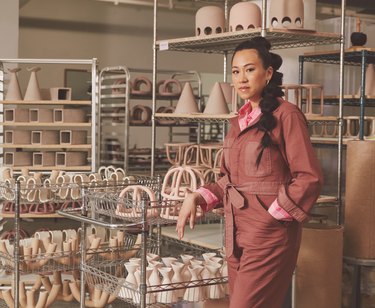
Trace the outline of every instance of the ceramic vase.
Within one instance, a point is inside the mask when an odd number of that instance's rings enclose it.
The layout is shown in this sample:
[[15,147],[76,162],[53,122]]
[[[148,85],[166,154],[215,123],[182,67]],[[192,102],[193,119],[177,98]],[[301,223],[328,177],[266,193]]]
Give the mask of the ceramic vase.
[[133,299],[135,292],[132,290],[136,290],[138,287],[137,279],[136,278],[135,273],[139,266],[133,263],[127,262],[125,264],[125,267],[128,273],[125,280],[128,288],[125,288],[124,296],[127,298],[129,298]]
[[275,28],[296,29],[300,29],[304,27],[304,5],[303,0],[272,0],[270,6],[270,19],[271,27]]
[[197,36],[207,36],[207,35],[223,33],[225,30],[225,15],[224,11],[221,7],[215,6],[206,6],[201,8],[197,11],[195,20],[196,24],[195,31]]
[[[191,302],[198,302],[203,300],[204,296],[202,286],[199,286],[195,287],[188,287],[185,291],[184,296],[184,300]],[[201,273],[204,268],[201,264],[196,266],[189,266],[188,268],[191,275],[191,279],[190,280],[192,285],[193,285],[197,282],[196,281],[201,279]]]
[[[185,266],[183,263],[177,261],[170,264],[173,270],[173,275],[171,281],[174,284],[178,284],[186,281],[184,280],[183,276],[183,273]],[[183,289],[178,289],[176,290],[175,291],[175,295],[177,298],[178,299],[183,297],[184,295],[185,290]]]
[[[147,293],[146,296],[146,305],[153,304],[156,302],[156,293]],[[146,284],[148,288],[150,285],[150,276],[154,269],[155,268],[149,267],[147,267],[146,270]]]
[[173,257],[165,257],[161,258],[163,262],[166,267],[171,267],[171,264],[176,261],[177,261],[177,258]]
[[[162,291],[157,294],[157,301],[161,303],[168,304],[178,301],[174,290],[169,290],[167,291]],[[172,268],[168,267],[163,267],[158,269],[160,273],[162,276],[161,289],[166,288],[170,288],[171,280],[171,279],[173,272]]]
[[10,80],[8,86],[7,93],[5,97],[5,100],[22,100],[22,96],[18,80],[17,75],[17,73],[22,69],[20,68],[15,68],[11,69],[7,69],[10,73]]
[[37,101],[42,99],[41,96],[39,85],[36,73],[42,69],[39,67],[30,67],[26,69],[31,72],[31,73],[27,88],[25,93],[24,100],[33,100]]
[[[217,284],[213,285],[207,286],[207,297],[211,299],[219,299],[224,297],[225,293],[221,284]],[[221,264],[217,263],[206,263],[205,266],[208,273],[208,279],[220,278],[221,276],[220,274]]]
[[196,101],[194,95],[193,90],[189,82],[186,82],[184,86],[177,104],[174,113],[179,114],[199,113],[200,112]]
[[151,288],[151,290],[155,291],[160,289],[160,284],[161,282],[158,269],[162,267],[162,262],[152,261],[151,262],[149,267],[153,269],[152,270],[149,277],[149,284]]
[[205,114],[228,114],[229,112],[228,105],[227,105],[225,97],[219,83],[217,82],[216,82],[213,87],[210,94],[205,108],[204,111]]
[[156,261],[160,259],[159,255],[151,253],[147,253],[146,256],[146,260],[147,258],[148,263],[150,263],[150,261]]
[[190,266],[190,261],[194,259],[194,256],[186,254],[184,254],[180,256],[185,266],[182,271],[182,275],[183,279],[184,282],[189,281],[190,281],[191,277],[190,271],[188,269],[189,264]]
[[239,31],[248,29],[252,29],[261,27],[261,11],[258,5],[249,1],[250,2],[240,2],[236,4],[231,8],[229,18],[229,31]]

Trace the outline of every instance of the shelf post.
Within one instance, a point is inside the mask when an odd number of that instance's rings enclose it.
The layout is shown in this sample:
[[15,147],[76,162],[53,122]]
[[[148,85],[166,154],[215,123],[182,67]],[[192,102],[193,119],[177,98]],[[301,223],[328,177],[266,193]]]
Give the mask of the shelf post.
[[345,16],[346,0],[341,0],[341,22],[340,45],[340,67],[339,102],[338,129],[338,159],[337,172],[337,195],[338,201],[337,220],[338,224],[343,224],[343,217],[342,194],[342,155],[343,141],[343,104],[344,82],[344,64],[345,26]]
[[97,86],[96,88],[97,80],[97,59],[93,57],[92,61],[91,70],[91,172],[94,172],[96,169],[96,144],[96,114],[97,92]]
[[262,37],[266,37],[266,32],[267,16],[267,0],[262,0],[262,18],[261,35]]
[[155,157],[156,137],[156,123],[155,119],[156,105],[156,89],[157,83],[156,79],[157,61],[157,49],[156,45],[157,35],[157,12],[158,0],[154,0],[153,21],[153,62],[152,85],[152,109],[151,128],[152,132],[151,141],[151,167],[150,174],[152,178],[154,176],[155,168]]
[[[14,225],[15,229],[14,250],[14,274],[13,272],[14,278],[14,307],[17,308],[19,307],[19,290],[20,274],[19,269],[20,257],[19,253],[20,229],[20,182],[18,179],[15,184],[15,214]],[[34,186],[32,189],[36,189]]]
[[364,140],[364,118],[365,114],[366,96],[365,92],[366,90],[366,61],[365,50],[361,50],[361,79],[360,100],[360,107],[359,128],[359,138],[360,140]]
[[141,268],[140,279],[141,281],[139,289],[140,291],[140,303],[141,308],[145,308],[146,306],[146,296],[147,292],[146,277],[147,243],[147,209],[148,205],[144,199],[143,198],[140,205],[141,207],[142,217],[141,250]]
[[[85,264],[86,260],[86,226],[84,220],[81,221],[80,240],[80,254],[81,252],[80,266],[80,308],[84,308],[85,306],[85,279],[84,270],[83,268]],[[81,212],[82,216],[87,217],[87,201],[85,187],[81,187],[81,191],[82,205]]]

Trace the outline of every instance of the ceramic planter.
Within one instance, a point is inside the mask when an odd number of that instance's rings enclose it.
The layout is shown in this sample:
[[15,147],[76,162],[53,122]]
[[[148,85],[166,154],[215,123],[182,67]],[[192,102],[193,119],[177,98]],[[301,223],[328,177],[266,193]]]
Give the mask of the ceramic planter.
[[22,100],[22,95],[19,84],[17,76],[17,73],[22,69],[18,68],[13,68],[15,69],[8,69],[8,70],[10,73],[10,80],[8,86],[7,93],[5,97],[5,100]]
[[304,5],[303,0],[272,0],[270,6],[270,19],[271,27],[275,28],[288,29],[300,29],[304,27]]
[[234,31],[238,31],[257,28],[261,27],[261,11],[258,5],[254,3],[250,2],[240,2],[232,6],[230,11],[229,22],[229,31],[233,32]]
[[222,33],[225,31],[225,16],[224,11],[221,7],[215,6],[206,6],[201,8],[197,11],[196,16],[195,22],[196,26],[195,28],[196,36],[205,36]]

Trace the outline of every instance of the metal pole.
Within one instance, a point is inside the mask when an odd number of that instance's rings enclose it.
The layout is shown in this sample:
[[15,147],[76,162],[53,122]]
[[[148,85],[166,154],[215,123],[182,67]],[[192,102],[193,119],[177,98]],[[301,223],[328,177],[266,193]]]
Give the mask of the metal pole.
[[96,121],[97,99],[97,59],[93,57],[91,67],[91,100],[92,104],[91,111],[91,146],[92,144],[91,151],[91,172],[95,172],[96,168],[96,127],[97,121]]
[[[81,253],[80,266],[80,308],[84,308],[85,306],[85,277],[83,268],[85,264],[86,256],[86,228],[85,223],[83,220],[81,223],[80,246],[81,244],[80,253]],[[87,215],[87,203],[86,192],[84,187],[83,186],[81,191],[82,201],[82,208],[81,212],[82,216],[86,217]]]
[[266,29],[267,19],[266,21],[267,15],[267,0],[262,0],[262,18],[261,35],[262,37],[266,37]]
[[129,106],[130,100],[130,73],[127,67],[121,67],[124,71],[126,76],[126,80],[125,99],[125,114],[124,123],[125,127],[124,132],[124,170],[126,175],[130,174],[129,173],[129,134],[130,136],[129,129],[129,114],[130,110]]
[[299,56],[299,84],[303,84],[303,80],[304,66],[303,68],[304,64],[304,56]]
[[364,140],[364,120],[365,110],[366,98],[365,94],[366,76],[366,63],[365,50],[361,51],[361,80],[360,101],[360,107],[359,128],[359,138],[360,140]]
[[142,216],[142,223],[141,244],[141,271],[140,276],[141,282],[139,287],[140,293],[140,298],[141,308],[145,308],[146,306],[146,296],[147,292],[146,277],[146,265],[147,243],[147,206],[145,200],[141,200]]
[[343,104],[344,82],[344,61],[345,27],[345,14],[346,0],[341,0],[341,22],[340,45],[340,74],[339,97],[339,107],[338,128],[338,132],[339,136],[338,141],[338,163],[337,170],[338,168],[337,177],[337,187],[338,195],[337,193],[338,201],[337,220],[338,224],[342,224],[344,219],[343,217],[342,200],[342,163],[343,131]]
[[[14,251],[14,287],[14,307],[17,308],[19,307],[19,292],[20,272],[19,273],[20,254],[19,249],[20,233],[20,182],[17,180],[15,184],[15,217],[14,224],[15,228]],[[35,189],[35,186],[34,188],[31,189]]]
[[154,17],[153,24],[153,62],[152,85],[152,112],[151,127],[152,131],[151,142],[151,177],[154,176],[155,168],[155,159],[156,137],[156,124],[155,120],[156,104],[156,87],[157,53],[156,41],[157,39],[157,12],[158,0],[154,0],[154,8],[153,12],[154,14],[153,19]]

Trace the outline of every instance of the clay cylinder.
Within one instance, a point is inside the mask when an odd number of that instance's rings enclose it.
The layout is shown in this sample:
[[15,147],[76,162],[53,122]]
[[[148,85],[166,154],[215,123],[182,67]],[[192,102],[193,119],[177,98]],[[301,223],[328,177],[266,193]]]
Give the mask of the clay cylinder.
[[312,308],[341,308],[342,262],[343,256],[342,252],[343,246],[343,226],[329,226],[321,224],[306,224],[303,228],[301,245],[296,268],[295,307]]
[[257,28],[261,26],[261,11],[258,5],[254,3],[248,2],[239,2],[233,6],[230,12],[229,21],[229,31],[238,31]]
[[375,191],[372,185],[375,180],[375,143],[370,141],[349,141],[347,147],[346,172],[346,191],[345,214],[344,252],[345,256],[368,259],[375,258],[375,224],[373,223],[375,218]]
[[206,6],[199,9],[196,14],[196,26],[195,28],[197,36],[204,36],[221,33],[225,31],[225,16],[224,11],[221,7],[213,6]]

